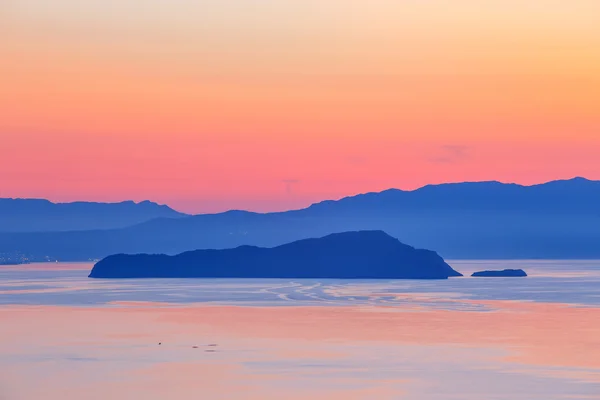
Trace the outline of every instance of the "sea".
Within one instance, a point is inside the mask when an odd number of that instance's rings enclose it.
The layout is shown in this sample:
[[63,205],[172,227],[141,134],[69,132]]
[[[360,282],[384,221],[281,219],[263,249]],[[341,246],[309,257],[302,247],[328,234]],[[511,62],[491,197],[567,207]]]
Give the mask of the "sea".
[[[0,267],[0,400],[68,399],[103,400],[254,399],[408,399],[505,400],[600,399],[600,261],[526,260],[496,261],[451,260],[447,262],[466,277],[432,281],[382,280],[179,279],[104,280],[87,278],[92,263],[52,263]],[[525,278],[470,278],[473,271],[522,267],[530,275]]]

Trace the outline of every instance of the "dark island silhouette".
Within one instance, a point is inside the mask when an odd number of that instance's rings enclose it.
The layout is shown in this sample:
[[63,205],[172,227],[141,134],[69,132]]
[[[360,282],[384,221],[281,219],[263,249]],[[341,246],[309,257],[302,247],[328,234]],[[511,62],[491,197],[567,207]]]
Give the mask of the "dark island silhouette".
[[359,231],[333,234],[320,238],[302,240],[272,248],[265,248],[246,246],[222,250],[199,250],[187,252],[175,256],[142,254],[132,255],[119,254],[107,257],[93,266],[89,277],[94,278],[270,278],[361,279],[443,279],[462,275],[453,269],[435,251],[416,249],[399,241],[382,231]]
[[[82,231],[17,233],[8,231],[6,220],[8,214],[0,215],[0,253],[18,252],[30,255],[33,260],[57,259],[61,261],[81,261],[104,258],[112,254],[158,253],[172,255],[196,249],[228,249],[243,245],[272,247],[302,239],[319,237],[338,232],[369,230],[382,230],[418,248],[434,249],[446,259],[594,259],[600,256],[600,181],[576,178],[530,186],[492,182],[484,182],[431,185],[412,191],[394,189],[321,202],[300,210],[268,213],[234,211],[212,214],[155,218],[139,224],[117,229],[96,228]],[[77,222],[72,216],[62,226]],[[40,213],[39,219],[48,218]]]
[[527,275],[525,271],[521,269],[506,269],[502,270],[492,270],[480,271],[476,272],[471,275],[473,277],[526,277]]

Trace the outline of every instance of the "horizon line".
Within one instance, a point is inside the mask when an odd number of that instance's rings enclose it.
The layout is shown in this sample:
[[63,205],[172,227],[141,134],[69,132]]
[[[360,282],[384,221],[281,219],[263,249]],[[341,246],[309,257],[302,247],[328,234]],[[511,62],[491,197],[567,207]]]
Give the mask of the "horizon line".
[[451,185],[474,184],[482,184],[491,183],[505,185],[512,185],[522,187],[535,187],[557,182],[567,182],[580,180],[590,182],[600,182],[600,180],[591,179],[581,176],[576,176],[569,178],[555,179],[538,183],[530,184],[521,184],[514,182],[505,182],[497,180],[469,181],[441,182],[443,183],[428,184],[409,190],[392,187],[378,191],[361,192],[347,195],[338,198],[318,200],[300,208],[295,208],[278,211],[253,211],[245,209],[231,209],[215,212],[211,212],[189,213],[180,211],[165,203],[159,203],[155,201],[147,199],[136,201],[136,200],[106,201],[83,200],[63,201],[54,201],[47,198],[5,197],[0,197],[0,200],[27,201],[44,201],[56,205],[67,205],[80,203],[87,204],[115,205],[128,203],[132,203],[138,205],[145,203],[150,203],[160,207],[167,207],[176,212],[187,216],[206,215],[215,215],[233,212],[241,212],[257,214],[271,214],[298,211],[306,209],[312,206],[326,202],[334,202],[356,197],[368,195],[379,194],[386,192],[395,191],[410,193],[419,191],[425,188]]

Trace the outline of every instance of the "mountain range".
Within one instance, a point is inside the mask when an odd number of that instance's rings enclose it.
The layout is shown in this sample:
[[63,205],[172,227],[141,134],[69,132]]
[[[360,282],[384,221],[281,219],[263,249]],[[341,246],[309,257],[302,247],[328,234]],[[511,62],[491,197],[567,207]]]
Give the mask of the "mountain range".
[[175,212],[175,216],[163,216],[122,228],[70,231],[22,232],[0,233],[0,252],[18,251],[36,257],[50,256],[61,260],[77,260],[98,259],[117,253],[162,253],[172,255],[195,249],[223,249],[246,245],[273,247],[301,239],[319,237],[338,232],[364,230],[381,230],[415,247],[433,249],[446,259],[484,259],[553,258],[573,259],[600,258],[600,181],[576,178],[529,186],[491,182],[484,182],[431,185],[412,191],[392,189],[377,193],[370,193],[317,203],[305,209],[272,213],[257,213],[241,211],[185,216]]
[[42,199],[22,199],[0,198],[0,232],[24,232],[67,231],[122,228],[157,218],[176,218],[186,216],[166,206],[147,201],[136,203],[132,201],[126,201],[118,203],[76,202],[68,203],[55,203]]

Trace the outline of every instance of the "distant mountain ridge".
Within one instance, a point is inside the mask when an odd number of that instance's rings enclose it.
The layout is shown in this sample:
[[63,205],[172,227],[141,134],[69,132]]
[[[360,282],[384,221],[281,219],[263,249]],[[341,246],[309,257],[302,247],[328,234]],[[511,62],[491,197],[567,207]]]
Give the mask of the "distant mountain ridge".
[[42,199],[24,199],[0,198],[0,232],[29,232],[52,231],[67,231],[122,228],[160,217],[173,218],[187,216],[176,211],[167,206],[148,201],[139,202],[127,201],[116,203],[85,202],[55,203]]
[[15,234],[0,234],[0,252],[19,251],[24,254],[49,255],[64,260],[83,260],[121,253],[154,253],[175,254],[196,249],[222,249],[245,245],[271,247],[301,239],[319,237],[338,232],[365,230],[381,230],[419,248],[433,249],[447,259],[505,259],[528,258],[585,259],[600,258],[600,182],[577,178],[530,186],[490,182],[432,185],[413,191],[390,190],[348,197],[335,201],[325,201],[300,210],[264,214],[241,211],[199,215],[177,219],[163,218],[150,220],[122,229],[69,232],[50,232]]
[[379,192],[374,192],[345,197],[339,200],[328,200],[316,203],[307,208],[311,210],[330,211],[333,207],[337,212],[347,207],[383,207],[387,212],[391,209],[404,211],[410,208],[427,208],[431,210],[452,208],[473,210],[478,209],[505,209],[514,207],[536,211],[552,208],[572,208],[575,203],[580,211],[595,210],[600,210],[597,200],[600,195],[600,182],[578,177],[568,180],[559,180],[530,186],[494,181],[451,183],[424,186],[415,190],[408,191],[397,189],[390,189]]
[[174,256],[141,254],[135,255],[120,254],[107,257],[96,264],[91,271],[89,277],[96,278],[263,278],[362,279],[444,279],[462,275],[447,264],[433,251],[417,249],[403,243],[381,231],[362,231],[332,234],[321,238],[304,239],[272,248],[264,248],[252,246],[241,246],[236,248],[219,250],[196,250]]

